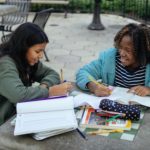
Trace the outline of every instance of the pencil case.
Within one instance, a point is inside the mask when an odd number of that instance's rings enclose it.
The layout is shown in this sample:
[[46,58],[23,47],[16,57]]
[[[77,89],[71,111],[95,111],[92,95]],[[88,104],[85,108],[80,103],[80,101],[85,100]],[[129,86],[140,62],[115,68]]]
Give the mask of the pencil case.
[[122,115],[119,117],[127,120],[138,121],[140,118],[141,111],[139,107],[140,106],[134,105],[127,105],[121,104],[117,102],[115,102],[112,100],[106,99],[102,99],[104,100],[101,100],[99,107],[99,108],[103,110],[108,111],[116,112],[124,114],[125,115]]

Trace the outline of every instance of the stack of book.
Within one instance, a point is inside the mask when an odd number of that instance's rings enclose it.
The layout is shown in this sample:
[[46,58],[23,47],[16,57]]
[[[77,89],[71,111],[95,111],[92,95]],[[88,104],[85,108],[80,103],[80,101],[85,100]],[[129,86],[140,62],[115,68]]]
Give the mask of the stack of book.
[[125,130],[130,130],[132,125],[131,120],[125,120],[121,118],[117,118],[122,116],[119,114],[112,112],[108,112],[102,111],[96,112],[95,109],[91,108],[92,107],[87,107],[84,112],[82,119],[80,123],[80,127],[86,128],[99,129],[98,132],[91,132],[92,135],[92,133],[94,134],[98,133],[98,134],[102,133],[117,132],[123,132]]
[[17,104],[17,114],[15,124],[14,134],[15,136],[19,135],[28,134],[32,134],[34,139],[39,140],[41,140],[46,138],[52,136],[70,131],[75,130],[78,126],[76,118],[74,111],[73,97],[72,96],[68,96],[68,97],[55,98],[51,99],[52,98],[37,100],[26,102],[22,102]]

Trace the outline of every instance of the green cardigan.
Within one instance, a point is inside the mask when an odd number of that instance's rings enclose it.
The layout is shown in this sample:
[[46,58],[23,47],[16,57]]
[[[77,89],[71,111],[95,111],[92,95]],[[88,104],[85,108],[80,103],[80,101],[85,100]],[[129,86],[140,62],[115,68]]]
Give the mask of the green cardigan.
[[[0,58],[0,125],[6,121],[15,111],[15,104],[23,100],[28,100],[38,98],[42,98],[50,96],[47,88],[43,88],[40,86],[36,86],[34,87],[30,86],[28,87],[23,84],[19,76],[19,73],[17,68],[16,67],[14,60],[8,56],[4,56]],[[53,85],[61,83],[60,82],[59,74],[52,69],[46,66],[45,66],[40,62],[39,62],[37,71],[35,75],[36,81],[40,83],[46,83],[49,87]]]

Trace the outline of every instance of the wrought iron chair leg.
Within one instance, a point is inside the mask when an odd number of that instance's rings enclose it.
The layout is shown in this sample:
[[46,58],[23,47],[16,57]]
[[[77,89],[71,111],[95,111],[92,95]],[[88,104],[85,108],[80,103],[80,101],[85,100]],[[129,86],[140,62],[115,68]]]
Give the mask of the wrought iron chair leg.
[[65,8],[65,13],[64,18],[67,18],[68,8],[68,6],[64,6]]
[[49,63],[49,59],[44,49],[44,54],[47,62],[48,61]]

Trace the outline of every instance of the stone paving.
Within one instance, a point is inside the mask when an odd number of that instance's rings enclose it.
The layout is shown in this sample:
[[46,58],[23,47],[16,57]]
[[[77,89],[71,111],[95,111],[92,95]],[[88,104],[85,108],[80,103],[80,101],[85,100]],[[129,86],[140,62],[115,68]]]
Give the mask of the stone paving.
[[46,49],[50,62],[45,62],[44,60],[44,63],[53,68],[59,72],[62,67],[64,70],[64,76],[67,80],[72,81],[75,79],[75,74],[78,69],[85,64],[98,57],[99,52],[107,49],[113,46],[113,39],[118,30],[126,24],[127,24],[131,22],[135,22],[133,20],[114,15],[102,14],[101,17],[102,22],[106,29],[104,30],[88,30],[87,27],[91,22],[92,20],[92,14],[68,14],[68,18],[64,18],[64,14],[57,13],[53,13],[49,19],[45,28],[45,32],[46,32],[49,38],[49,43]]

